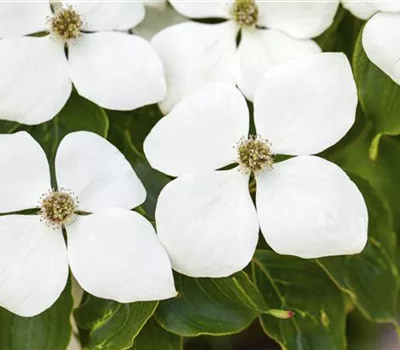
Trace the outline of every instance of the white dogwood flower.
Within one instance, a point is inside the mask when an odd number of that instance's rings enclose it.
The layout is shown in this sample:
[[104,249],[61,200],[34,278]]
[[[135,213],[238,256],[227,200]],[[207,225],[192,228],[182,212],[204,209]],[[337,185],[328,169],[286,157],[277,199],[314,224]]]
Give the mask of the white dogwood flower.
[[[66,284],[70,265],[72,273],[84,290],[98,297],[124,302],[166,299],[176,295],[170,263],[167,254],[158,240],[153,227],[145,218],[130,209],[139,205],[145,200],[146,194],[144,187],[126,159],[112,144],[95,134],[88,132],[77,132],[67,135],[62,141],[58,149],[55,161],[57,188],[51,189],[49,165],[45,154],[37,142],[26,131],[10,135],[0,135],[0,164],[2,170],[0,176],[0,228],[0,305],[19,315],[32,316],[40,313],[55,303]],[[14,212],[37,207],[37,214],[16,213]],[[67,244],[64,240],[63,232],[66,236]]]
[[364,28],[362,36],[362,44],[366,54],[370,60],[393,80],[400,85],[400,1],[374,1],[372,5],[379,11],[368,21]]
[[[171,0],[170,2],[180,14],[193,19],[206,18],[219,18],[226,21],[216,24],[208,24],[192,21],[172,26],[163,30],[154,37],[151,42],[161,57],[165,67],[168,89],[166,99],[159,105],[164,112],[169,112],[183,97],[210,82],[226,82],[237,84],[246,97],[251,101],[263,75],[275,65],[306,54],[319,53],[320,49],[316,43],[309,39],[320,34],[331,25],[340,0],[306,2],[298,0],[289,2],[253,0],[218,1],[193,1]],[[237,48],[237,40],[239,31],[242,35]]]
[[[144,17],[145,12],[143,3],[137,2],[116,2],[76,1],[64,2],[52,12],[50,3],[33,1],[21,2],[0,2],[0,43],[0,119],[7,119],[26,124],[37,124],[53,118],[65,104],[70,95],[73,83],[79,94],[105,108],[117,110],[131,110],[149,104],[158,102],[165,97],[166,87],[162,63],[150,44],[142,38],[122,32],[136,26]],[[42,33],[45,35],[23,36],[34,33]]]
[[[150,164],[155,168],[177,178],[166,185],[159,196],[156,212],[156,225],[159,238],[168,252],[174,269],[183,274],[198,277],[223,277],[242,269],[250,262],[257,244],[260,227],[268,244],[278,253],[310,258],[361,252],[366,243],[368,214],[365,202],[357,187],[339,167],[328,161],[314,155],[333,145],[346,134],[354,122],[357,102],[357,93],[350,66],[346,56],[337,52],[307,56],[279,66],[265,75],[254,97],[254,120],[257,136],[249,136],[249,115],[245,99],[235,87],[226,83],[213,84],[186,97],[171,112],[157,123],[145,140],[144,149]],[[249,190],[249,175],[254,175],[256,186],[255,209]],[[274,163],[274,155],[291,155],[296,157]],[[220,170],[233,163],[240,164],[235,168]]]

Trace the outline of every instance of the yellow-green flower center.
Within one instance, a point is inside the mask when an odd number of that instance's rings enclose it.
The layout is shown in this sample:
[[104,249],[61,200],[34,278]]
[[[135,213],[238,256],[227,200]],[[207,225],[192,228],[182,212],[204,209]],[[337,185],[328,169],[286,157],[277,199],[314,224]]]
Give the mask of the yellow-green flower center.
[[40,205],[41,209],[40,214],[47,224],[58,227],[59,226],[71,222],[75,216],[75,212],[77,208],[77,202],[75,198],[68,192],[62,190],[60,191],[51,191],[46,195],[42,197]]
[[254,0],[236,0],[232,8],[232,16],[236,23],[241,27],[249,27],[253,26],[257,24],[259,12],[258,13],[258,8]]
[[50,32],[58,39],[64,42],[71,40],[76,39],[80,36],[83,23],[81,16],[78,14],[72,6],[68,6],[59,9],[49,21],[50,27]]
[[240,139],[236,146],[238,154],[238,162],[242,170],[247,173],[252,172],[257,173],[265,169],[271,169],[273,164],[273,158],[269,142],[257,135],[250,135],[247,139],[245,138]]

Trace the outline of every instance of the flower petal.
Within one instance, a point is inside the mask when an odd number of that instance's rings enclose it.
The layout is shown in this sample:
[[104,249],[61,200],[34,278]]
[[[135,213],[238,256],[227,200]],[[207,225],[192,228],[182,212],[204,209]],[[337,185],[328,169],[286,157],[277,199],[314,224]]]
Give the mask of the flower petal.
[[300,57],[304,55],[322,52],[319,47],[313,40],[306,40],[296,39],[282,32],[274,30],[253,30],[249,31],[243,30],[240,44],[238,49],[238,53],[240,65],[238,80],[238,85],[248,100],[252,101],[256,90],[261,80],[265,73],[277,65],[285,62],[291,59]]
[[378,1],[372,1],[373,5],[380,11],[387,12],[396,12],[400,11],[400,2],[395,0],[380,0]]
[[166,249],[172,262],[172,267],[177,271],[186,275],[196,277],[222,277],[230,275],[244,268],[250,261],[257,245],[259,228],[256,211],[248,190],[248,176],[243,175],[236,169],[225,171],[212,171],[195,174],[184,175],[170,182],[162,191],[159,197],[156,210],[156,223],[159,238]]
[[49,167],[45,153],[37,142],[26,132],[20,132],[10,135],[0,135],[0,184],[0,213],[13,212],[37,207],[41,195],[48,191],[51,187]]
[[103,33],[85,34],[73,45],[69,46],[69,64],[71,77],[79,94],[87,98],[105,108],[117,110],[130,110],[161,101],[165,96],[166,90],[164,74],[161,60],[147,41],[137,36],[116,32],[101,32]]
[[370,1],[362,1],[346,0],[342,0],[342,4],[344,8],[348,10],[355,16],[361,19],[365,20],[369,19],[372,15],[378,11],[377,7]]
[[260,15],[259,20],[259,24],[263,25],[269,28],[281,30],[294,37],[299,38],[312,38],[321,34],[332,24],[339,5],[340,0],[324,0],[309,2],[301,0],[294,0],[290,1],[258,1]]
[[259,86],[254,99],[254,115],[257,133],[266,138],[272,143],[272,149],[274,154],[305,155],[318,153],[333,145],[342,138],[354,123],[357,103],[357,92],[350,65],[345,55],[341,53],[324,53],[315,54],[300,58],[279,66],[266,74]]
[[144,142],[144,152],[152,167],[164,173],[175,176],[187,173],[220,168],[235,162],[237,153],[234,147],[241,137],[247,137],[249,126],[249,116],[246,102],[241,93],[232,85],[224,83],[214,83],[190,95],[184,99],[165,117],[161,119],[151,131]]
[[115,300],[121,302],[131,302],[166,299],[176,296],[171,267],[167,254],[158,240],[153,227],[146,219],[137,213],[121,209],[109,209],[92,215],[79,217],[76,222],[67,228],[68,244],[68,252],[71,269],[76,279],[86,291],[98,297]]
[[144,4],[137,1],[125,2],[115,1],[117,2],[109,1],[103,2],[91,0],[86,0],[83,2],[80,0],[72,0],[62,2],[66,5],[71,4],[84,19],[84,30],[89,31],[127,30],[132,28],[141,22],[145,16],[145,11]]
[[68,100],[72,87],[68,73],[68,68],[66,58],[62,47],[48,36],[40,38],[32,37],[17,37],[0,40],[0,118],[15,121],[26,124],[38,124],[50,120],[58,113]]
[[151,3],[155,5],[146,9],[146,16],[144,21],[134,28],[134,33],[142,37],[147,40],[149,40],[154,37],[157,33],[163,29],[176,24],[186,21],[186,19],[177,12],[173,7],[168,5],[164,9],[160,9],[155,7],[158,3],[162,6],[167,3],[157,2],[155,1]]
[[400,42],[398,39],[400,36],[400,13],[376,13],[367,23],[364,28],[362,39],[363,46],[368,58],[392,79],[398,84],[400,84]]
[[187,17],[192,18],[230,18],[230,13],[231,1],[202,1],[180,0],[169,0],[170,4],[181,14]]
[[276,164],[271,172],[264,172],[257,177],[257,188],[256,201],[261,229],[268,244],[278,253],[294,255],[306,258],[311,258],[347,254],[355,254],[361,252],[367,242],[368,214],[365,202],[358,188],[338,166],[319,157],[307,156],[298,157]]
[[61,230],[56,231],[41,222],[39,216],[33,215],[8,215],[0,217],[0,305],[12,312],[25,317],[37,315],[47,309],[58,299],[66,284],[68,276],[68,262],[66,249]]
[[46,25],[46,18],[51,15],[51,12],[49,2],[26,1],[24,2],[10,1],[0,3],[0,38],[23,35],[43,31]]
[[146,195],[145,189],[129,163],[120,151],[113,145],[105,139],[91,132],[80,131],[68,134],[62,141],[58,149],[55,162],[56,174],[58,186],[71,190],[79,199],[79,210],[91,212],[114,207],[130,209],[135,207],[144,202]]
[[237,28],[231,21],[219,24],[206,24],[191,22],[182,23],[165,29],[158,33],[152,40],[153,45],[163,61],[166,74],[168,88],[166,98],[160,105],[163,112],[168,113],[182,98],[209,83],[214,82],[228,82],[234,84],[235,80],[234,74],[236,67],[236,60],[235,56],[236,48],[236,38]]

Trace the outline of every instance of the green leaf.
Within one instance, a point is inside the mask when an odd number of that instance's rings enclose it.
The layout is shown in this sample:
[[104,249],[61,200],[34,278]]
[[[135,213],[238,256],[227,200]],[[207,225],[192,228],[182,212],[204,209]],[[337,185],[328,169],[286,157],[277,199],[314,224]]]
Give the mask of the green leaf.
[[83,329],[88,330],[88,340],[84,343],[85,349],[92,350],[98,349],[105,350],[117,350],[128,349],[132,346],[134,339],[138,334],[146,322],[152,315],[157,305],[157,302],[140,302],[124,304],[109,300],[102,299],[88,295],[82,305],[74,311],[74,316],[78,327]]
[[261,250],[257,251],[252,263],[254,279],[268,304],[268,308],[291,310],[295,312],[294,318],[286,320],[279,320],[267,315],[261,316],[261,324],[265,332],[285,349],[290,350],[314,350],[318,349],[329,350],[339,350],[346,349],[345,328],[346,313],[345,308],[345,296],[333,283],[322,269],[314,261],[279,255],[271,251]]
[[0,350],[65,350],[70,340],[71,334],[70,316],[72,311],[73,303],[69,283],[66,288],[53,306],[39,315],[27,318],[15,315],[3,309],[0,309]]
[[20,126],[18,123],[4,120],[0,120],[0,134],[7,134],[15,132]]
[[32,127],[31,131],[31,135],[41,144],[45,151],[51,164],[53,164],[57,148],[63,137],[72,132],[77,131],[90,131],[98,134],[103,137],[107,136],[109,124],[107,115],[104,110],[93,103],[87,100],[75,93],[73,93],[67,103],[57,116],[48,122]]
[[375,321],[395,323],[397,300],[397,296],[399,292],[399,278],[395,260],[396,246],[396,237],[393,229],[390,209],[380,194],[365,181],[358,177],[352,177],[361,191],[366,201],[369,213],[369,238],[368,243],[362,254],[352,256],[332,257],[318,259],[318,263],[323,267],[339,287],[351,296],[356,305],[365,316]]
[[392,135],[396,135],[400,134],[400,87],[390,78],[370,61],[366,55],[362,45],[362,31],[361,31],[356,43],[353,59],[353,67],[355,80],[357,85],[360,103],[366,116],[371,120],[375,127],[377,133],[383,133]]
[[153,169],[149,164],[142,152],[143,148],[143,142],[148,133],[161,115],[156,106],[147,106],[131,113],[123,112],[115,112],[109,111],[110,117],[110,128],[108,138],[125,156],[131,164],[145,187],[147,192],[147,197],[143,207],[146,213],[150,219],[154,218],[154,214],[157,200],[159,194],[162,189],[171,179],[167,176]]
[[344,52],[349,57],[351,57],[353,53],[355,43],[363,22],[354,16],[348,11],[341,7],[340,7],[337,13],[333,24],[321,35],[314,40],[316,41],[324,52]]
[[190,278],[179,274],[175,274],[175,283],[179,294],[177,298],[161,301],[155,313],[155,317],[161,326],[172,333],[184,336],[195,336],[203,334],[218,335],[223,335],[237,333],[248,327],[260,313],[267,311],[264,300],[255,286],[244,272],[240,272],[232,276],[217,279],[201,278]]
[[182,337],[176,335],[168,332],[160,326],[152,317],[145,325],[135,340],[134,345],[131,350],[183,350],[183,341]]

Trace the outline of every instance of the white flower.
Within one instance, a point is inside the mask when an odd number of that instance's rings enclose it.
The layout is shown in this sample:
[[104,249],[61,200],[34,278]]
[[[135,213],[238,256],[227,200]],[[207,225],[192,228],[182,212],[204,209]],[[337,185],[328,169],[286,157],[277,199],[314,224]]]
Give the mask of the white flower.
[[[319,53],[320,49],[316,43],[309,39],[322,33],[332,22],[339,4],[338,0],[306,2],[299,0],[288,2],[253,0],[219,1],[193,1],[171,0],[171,3],[179,13],[191,18],[218,18],[227,19],[221,24],[205,24],[192,21],[169,27],[157,34],[152,40],[153,45],[162,58],[166,72],[168,89],[166,99],[159,105],[164,112],[169,112],[183,97],[210,82],[227,82],[237,84],[247,98],[252,100],[257,87],[263,75],[275,65],[306,54]],[[236,45],[238,34],[241,29],[241,38],[239,46]]]
[[[149,43],[140,37],[121,32],[137,25],[144,17],[144,4],[137,2],[65,2],[53,14],[49,2],[10,2],[0,3],[0,38],[5,38],[0,41],[0,118],[17,121],[26,124],[37,124],[48,120],[55,116],[65,104],[71,92],[73,83],[79,94],[105,108],[117,110],[129,110],[160,101],[165,97],[166,89],[164,74],[161,61]],[[47,32],[45,36],[21,36],[38,32]],[[65,45],[68,51],[66,56]]]
[[[269,245],[278,253],[310,258],[360,252],[366,244],[368,215],[364,199],[355,185],[341,169],[333,163],[312,155],[320,152],[331,146],[344,136],[354,122],[357,102],[356,88],[347,58],[338,52],[307,56],[282,65],[267,73],[260,84],[254,99],[254,120],[257,136],[249,137],[249,115],[245,100],[238,90],[226,83],[211,85],[194,93],[183,100],[153,128],[144,143],[145,153],[151,165],[164,173],[179,177],[166,185],[159,196],[156,212],[156,225],[159,238],[168,252],[174,269],[184,274],[197,277],[220,277],[229,275],[245,267],[251,259],[257,244],[259,227]],[[254,206],[248,187],[250,173],[255,174],[257,212]],[[270,165],[275,154],[292,155],[296,157]],[[228,170],[219,170],[233,163],[239,163],[238,167]]]
[[[145,200],[146,192],[136,174],[122,154],[109,142],[97,135],[89,132],[78,132],[67,135],[62,141],[58,149],[55,161],[55,169],[58,191],[51,190],[49,166],[44,152],[35,140],[24,131],[15,134],[0,136],[0,164],[2,170],[0,174],[0,213],[11,213],[31,208],[41,208],[37,215],[8,214],[0,216],[0,305],[19,315],[32,316],[44,311],[56,301],[66,284],[69,265],[74,276],[84,290],[98,297],[124,302],[165,299],[176,295],[168,256],[158,240],[152,225],[138,213],[128,210],[139,205]],[[63,236],[63,230],[67,240],[67,248]]]
[[374,15],[366,24],[363,31],[362,41],[363,47],[369,59],[393,80],[400,85],[400,1],[375,1],[371,3],[379,12]]

